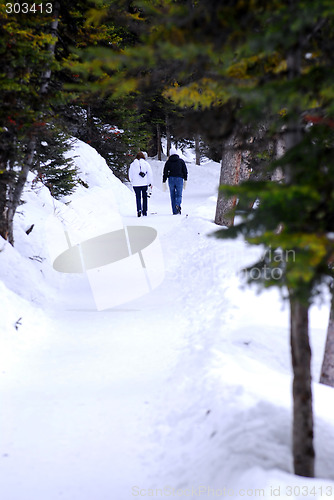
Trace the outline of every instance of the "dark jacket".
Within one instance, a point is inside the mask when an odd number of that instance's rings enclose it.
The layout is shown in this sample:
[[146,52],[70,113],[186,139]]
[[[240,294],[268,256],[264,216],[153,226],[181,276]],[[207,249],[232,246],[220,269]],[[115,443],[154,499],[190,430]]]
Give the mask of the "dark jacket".
[[168,177],[180,177],[184,179],[185,180],[187,180],[187,176],[188,174],[186,165],[183,159],[182,159],[176,154],[169,156],[169,158],[165,164],[163,174],[163,183],[165,183]]

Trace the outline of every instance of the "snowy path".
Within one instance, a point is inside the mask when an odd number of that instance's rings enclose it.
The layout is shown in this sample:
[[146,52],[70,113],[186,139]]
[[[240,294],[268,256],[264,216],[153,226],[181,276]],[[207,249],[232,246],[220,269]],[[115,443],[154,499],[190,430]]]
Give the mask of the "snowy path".
[[[49,332],[50,343],[43,346],[39,356],[33,360],[35,376],[28,381],[36,390],[36,400],[33,396],[29,403],[29,414],[22,423],[23,408],[14,408],[22,427],[21,443],[25,443],[24,456],[29,457],[30,467],[23,463],[20,469],[27,498],[48,498],[89,499],[130,498],[129,487],[145,477],[145,440],[150,420],[150,406],[163,385],[173,364],[175,341],[172,328],[166,334],[160,330],[152,331],[152,327],[144,329],[148,317],[125,310],[111,313],[67,313],[59,320],[52,317],[54,332]],[[123,328],[126,321],[130,322],[130,328]],[[38,481],[42,477],[48,477],[47,481]],[[29,483],[32,489],[29,495],[27,489]],[[87,331],[87,321],[92,326]],[[43,394],[43,407],[40,401]],[[18,479],[16,471],[14,482]]]
[[[189,267],[182,266],[183,257],[189,250],[182,240],[189,229],[181,226],[189,223],[186,217],[174,217],[170,215],[169,198],[165,196],[156,202],[159,214],[138,221],[130,216],[124,219],[127,224],[150,224],[158,230],[166,250],[167,269],[165,282],[150,295],[111,310],[95,312],[88,285],[82,280],[69,279],[66,287],[43,319],[47,335],[28,351],[13,372],[14,378],[7,377],[4,404],[11,407],[11,421],[4,422],[6,429],[6,453],[3,462],[3,485],[7,492],[5,500],[17,500],[22,498],[84,500],[105,500],[110,499],[127,500],[132,497],[132,487],[150,487],[146,480],[152,472],[152,462],[159,458],[150,455],[151,426],[162,408],[155,408],[155,401],[159,401],[173,373],[173,367],[179,363],[186,340],[187,314],[195,304],[188,304],[186,311],[184,300],[189,293]],[[187,208],[192,209],[206,199],[193,197]],[[30,393],[27,406],[27,389]]]

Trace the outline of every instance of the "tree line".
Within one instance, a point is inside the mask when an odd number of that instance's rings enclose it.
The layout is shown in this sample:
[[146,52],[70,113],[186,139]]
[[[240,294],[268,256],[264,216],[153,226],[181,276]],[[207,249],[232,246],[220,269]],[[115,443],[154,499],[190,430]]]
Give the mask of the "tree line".
[[2,66],[0,76],[0,235],[14,245],[13,221],[29,171],[35,172],[37,179],[44,183],[55,198],[70,192],[80,180],[72,162],[66,158],[66,152],[71,146],[71,137],[76,137],[92,145],[105,159],[108,165],[121,180],[126,179],[129,164],[139,149],[147,150],[150,155],[161,157],[161,137],[166,134],[169,145],[172,138],[182,144],[185,140],[184,130],[176,124],[183,122],[183,112],[172,101],[163,97],[161,85],[144,93],[130,92],[131,86],[126,79],[112,88],[114,72],[105,61],[111,57],[121,57],[125,50],[133,50],[140,43],[140,34],[131,21],[120,23],[119,16],[136,16],[138,9],[130,3],[123,12],[118,10],[115,15],[107,12],[112,2],[98,2],[83,0],[68,2],[61,0],[36,4],[10,3],[0,0],[0,46]]
[[[271,2],[231,0],[159,0],[147,1],[111,0],[63,2],[53,1],[53,12],[8,14],[4,1],[0,5],[0,18],[2,63],[0,82],[2,105],[0,111],[0,235],[13,243],[13,221],[28,171],[35,171],[56,196],[76,183],[76,170],[62,161],[68,137],[73,135],[87,141],[101,153],[118,176],[124,178],[131,153],[139,148],[148,150],[151,155],[160,154],[160,134],[180,141],[185,138],[200,141],[208,148],[212,157],[221,161],[221,177],[215,222],[225,227],[215,235],[222,238],[242,237],[251,244],[261,245],[266,251],[263,257],[246,271],[246,276],[262,288],[278,286],[290,304],[291,357],[293,372],[293,452],[295,474],[314,477],[313,412],[311,366],[308,319],[309,308],[326,287],[331,290],[333,278],[334,153],[333,149],[334,117],[334,6],[327,0],[275,0]],[[332,311],[322,381],[334,384],[333,316]],[[241,222],[234,223],[236,214]],[[51,166],[46,158],[54,159]]]

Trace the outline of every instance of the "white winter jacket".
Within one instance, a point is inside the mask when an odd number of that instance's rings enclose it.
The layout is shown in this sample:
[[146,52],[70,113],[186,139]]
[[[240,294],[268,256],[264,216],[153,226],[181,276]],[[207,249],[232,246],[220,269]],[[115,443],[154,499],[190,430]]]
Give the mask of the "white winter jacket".
[[[146,160],[142,159],[135,159],[131,164],[129,170],[129,179],[133,187],[134,186],[144,186],[152,184],[153,180],[152,170],[150,164]],[[142,177],[138,174],[141,172],[145,173],[145,177]]]

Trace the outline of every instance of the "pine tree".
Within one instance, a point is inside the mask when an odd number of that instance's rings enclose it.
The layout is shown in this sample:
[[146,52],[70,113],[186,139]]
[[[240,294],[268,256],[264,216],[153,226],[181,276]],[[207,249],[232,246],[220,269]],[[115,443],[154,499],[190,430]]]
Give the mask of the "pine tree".
[[[20,7],[19,12],[13,11],[11,3],[0,1],[0,50],[2,61],[2,69],[0,79],[0,235],[14,245],[13,221],[29,171],[35,168],[39,160],[36,156],[36,149],[40,148],[44,136],[50,134],[50,127],[58,122],[64,123],[59,115],[61,108],[78,97],[64,89],[64,84],[75,81],[79,75],[71,73],[65,66],[65,61],[76,59],[72,48],[80,45],[97,44],[101,36],[101,32],[95,28],[83,30],[88,11],[94,4],[88,0],[74,0],[71,4],[58,0],[53,2],[37,4],[37,11]],[[44,161],[44,166],[49,165],[49,172],[41,174],[43,178],[51,177],[50,164],[57,162],[59,168],[61,161],[64,168],[58,169],[56,174],[62,177],[62,183],[65,190],[74,182],[75,177],[63,154],[57,154],[57,160]],[[111,36],[112,27],[103,29],[102,41]],[[52,176],[53,191],[57,183],[55,170]]]
[[[334,111],[333,100],[334,9],[327,0],[264,3],[260,1],[248,2],[170,2],[166,0],[158,3],[140,2],[153,27],[135,50],[126,51],[113,64],[123,78],[127,77],[133,89],[140,89],[144,80],[154,86],[162,66],[170,73],[164,95],[172,99],[181,107],[200,110],[219,109],[218,119],[210,121],[222,141],[235,132],[242,138],[246,129],[246,137],[255,136],[263,123],[268,123],[267,143],[283,135],[286,150],[284,155],[274,162],[268,161],[268,178],[280,170],[285,182],[252,179],[237,186],[224,186],[225,196],[237,197],[242,203],[244,214],[242,223],[219,232],[221,237],[235,237],[243,235],[248,242],[263,245],[268,250],[263,259],[248,270],[250,277],[257,276],[256,282],[264,287],[277,286],[284,290],[290,303],[294,409],[293,450],[295,474],[314,476],[313,416],[310,366],[311,354],[308,335],[308,309],[323,285],[332,280],[331,261],[334,248],[331,236],[333,225],[333,131],[331,125]],[[255,199],[261,200],[256,209],[246,208],[253,205]]]
[[74,164],[74,160],[66,156],[72,145],[73,139],[55,125],[49,123],[38,136],[38,140],[36,141],[34,161],[31,167],[31,171],[36,173],[35,182],[40,182],[48,188],[51,194],[56,200],[63,196],[71,194],[80,181],[77,169]]
[[[225,188],[225,194],[232,193],[245,203],[256,197],[261,201],[256,210],[248,210],[241,224],[219,234],[223,237],[231,237],[241,234],[251,243],[264,244],[270,251],[265,258],[247,270],[248,275],[264,287],[279,286],[285,288],[290,303],[292,364],[294,373],[293,390],[294,408],[293,449],[295,473],[301,475],[314,476],[313,419],[311,380],[311,354],[308,329],[308,310],[316,295],[321,292],[321,284],[328,282],[332,276],[330,264],[334,247],[330,234],[333,222],[333,156],[332,147],[334,136],[330,124],[323,116],[332,112],[330,103],[323,93],[327,85],[327,72],[332,63],[327,47],[334,42],[331,31],[327,29],[333,22],[333,11],[331,17],[325,5],[302,4],[297,2],[293,5],[282,5],[267,14],[266,19],[271,14],[271,29],[261,33],[262,41],[258,36],[256,48],[265,51],[270,47],[272,54],[265,54],[269,69],[271,58],[277,57],[270,71],[262,69],[261,95],[251,89],[245,100],[244,113],[257,110],[260,102],[270,117],[277,133],[283,130],[286,154],[274,163],[272,168],[280,166],[284,174],[284,183],[246,183],[238,188]],[[239,64],[243,79],[259,77],[255,53],[234,64],[234,71]],[[283,41],[277,34],[285,19],[298,19],[298,25],[294,26]],[[313,119],[308,119],[316,98],[318,108]],[[319,59],[314,61],[312,51],[317,52]],[[288,251],[293,257],[292,261],[286,261]],[[277,258],[272,261],[272,251]]]
[[37,17],[33,11],[26,13],[21,8],[19,13],[10,12],[9,3],[0,2],[0,18],[2,65],[2,72],[0,78],[1,99],[0,120],[0,166],[1,187],[0,198],[0,235],[13,244],[13,219],[21,198],[21,194],[29,171],[33,163],[38,132],[43,125],[48,106],[47,102],[49,91],[50,76],[55,66],[55,51],[56,33],[58,24],[59,2],[53,4],[54,13],[49,13],[46,8]]

